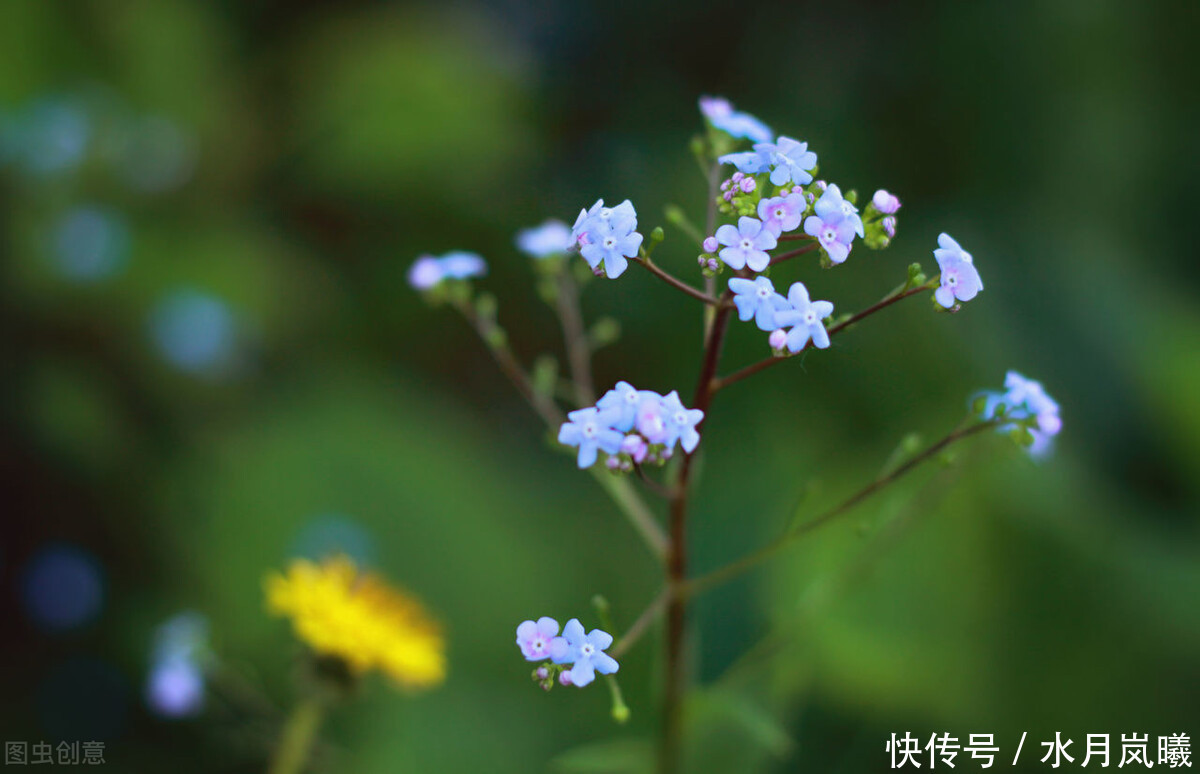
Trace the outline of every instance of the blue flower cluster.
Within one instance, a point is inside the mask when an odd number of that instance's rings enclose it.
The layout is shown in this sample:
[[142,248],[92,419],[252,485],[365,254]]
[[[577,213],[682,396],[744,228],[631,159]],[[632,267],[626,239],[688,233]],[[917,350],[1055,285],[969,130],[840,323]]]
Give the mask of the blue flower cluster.
[[1012,433],[1024,439],[1032,456],[1043,456],[1051,450],[1054,438],[1060,431],[1062,426],[1059,404],[1046,393],[1041,383],[1027,378],[1015,371],[1011,370],[1006,373],[1004,392],[989,391],[981,394],[980,417],[989,420],[1013,420],[1000,424],[999,431],[1003,433]]
[[532,674],[547,691],[552,687],[556,671],[559,684],[584,687],[593,682],[597,672],[604,675],[616,673],[619,669],[619,663],[605,652],[613,643],[612,635],[597,628],[587,633],[578,619],[570,619],[559,634],[559,624],[554,618],[542,617],[536,621],[530,620],[522,622],[516,629],[516,642],[526,660],[533,662],[546,662]]
[[658,463],[670,458],[677,442],[688,454],[695,449],[700,439],[697,427],[704,418],[704,411],[685,408],[675,390],[664,396],[653,391],[637,389],[622,380],[593,406],[570,412],[558,435],[559,443],[578,448],[578,465],[580,469],[590,468],[596,461],[601,450],[607,455],[606,464],[610,470],[630,470],[634,464]]
[[452,251],[440,257],[425,255],[418,258],[410,268],[408,274],[409,284],[418,291],[427,291],[439,285],[446,280],[462,280],[485,275],[487,271],[486,261],[477,254],[463,251]]
[[578,246],[581,254],[593,271],[613,279],[619,277],[628,266],[628,259],[636,257],[643,241],[643,235],[637,232],[637,214],[631,202],[627,200],[613,208],[605,207],[602,198],[590,208],[581,211],[572,229],[572,238]]
[[794,354],[805,348],[810,340],[818,348],[828,348],[830,341],[824,322],[833,312],[833,303],[826,301],[811,301],[808,290],[802,282],[793,283],[786,298],[776,291],[770,279],[760,275],[753,280],[742,278],[729,279],[729,288],[734,294],[733,300],[742,321],[754,319],[759,330],[772,331],[770,342],[775,350],[785,349]]

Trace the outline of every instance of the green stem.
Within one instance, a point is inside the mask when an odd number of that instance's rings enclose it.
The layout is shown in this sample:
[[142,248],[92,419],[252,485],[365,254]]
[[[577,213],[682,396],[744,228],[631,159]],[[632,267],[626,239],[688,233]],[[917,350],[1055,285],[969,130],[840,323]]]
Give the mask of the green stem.
[[304,771],[316,739],[317,733],[324,715],[324,705],[317,697],[309,697],[300,701],[295,707],[285,723],[281,736],[268,770],[268,774],[299,774]]
[[736,578],[774,556],[802,536],[810,533],[850,511],[860,503],[913,470],[954,443],[997,425],[996,421],[989,420],[958,428],[891,472],[876,479],[834,508],[794,529],[788,531],[769,544],[723,567],[704,575],[691,579],[677,588],[677,594],[684,598],[691,597]]

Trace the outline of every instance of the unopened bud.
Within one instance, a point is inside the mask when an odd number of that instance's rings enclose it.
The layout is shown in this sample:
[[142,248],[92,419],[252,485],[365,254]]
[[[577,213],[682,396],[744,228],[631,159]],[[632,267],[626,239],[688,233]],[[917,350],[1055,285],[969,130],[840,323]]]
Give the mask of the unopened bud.
[[882,188],[875,192],[872,198],[872,203],[877,210],[886,215],[890,215],[896,213],[901,205],[900,199]]
[[719,244],[715,236],[709,236],[704,239],[702,246],[703,250],[707,253],[716,253],[719,248]]
[[773,350],[781,350],[786,347],[787,339],[787,334],[781,327],[771,332],[769,339],[769,344]]

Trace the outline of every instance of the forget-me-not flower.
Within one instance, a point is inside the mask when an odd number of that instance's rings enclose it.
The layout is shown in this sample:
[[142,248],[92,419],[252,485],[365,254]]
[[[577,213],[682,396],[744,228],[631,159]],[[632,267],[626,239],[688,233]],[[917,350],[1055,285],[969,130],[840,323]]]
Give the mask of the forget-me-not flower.
[[941,285],[935,292],[935,299],[943,308],[952,308],[956,300],[965,302],[974,298],[978,292],[983,290],[983,284],[970,254],[962,250],[959,244],[947,234],[943,232],[938,237],[939,248],[933,251],[941,272]]
[[537,621],[529,620],[522,622],[517,628],[516,632],[517,636],[516,641],[527,661],[541,661],[565,656],[567,649],[565,640],[557,636],[559,632],[559,625],[555,619],[548,617],[541,617]]
[[613,636],[597,628],[586,634],[578,619],[570,619],[562,631],[569,649],[563,663],[571,663],[569,683],[582,688],[594,681],[596,671],[605,675],[616,673],[619,669],[619,663],[605,652],[613,643]]
[[667,430],[667,438],[666,443],[669,449],[677,440],[686,453],[690,453],[694,451],[699,442],[700,436],[696,426],[704,419],[704,412],[699,409],[689,409],[683,406],[677,392],[673,390],[662,399],[660,408]]
[[557,440],[566,446],[578,447],[577,465],[581,470],[590,467],[596,462],[599,449],[611,455],[618,453],[624,436],[622,432],[614,428],[613,423],[617,417],[614,411],[602,411],[594,407],[590,407],[573,411],[568,414],[569,421],[561,425]]
[[556,219],[548,219],[539,226],[520,230],[516,236],[516,244],[519,250],[533,258],[540,259],[565,253],[575,244],[571,228],[561,221]]
[[483,258],[474,253],[463,251],[452,251],[440,257],[425,255],[418,258],[409,269],[408,276],[409,284],[418,291],[429,290],[447,279],[462,280],[485,275],[487,271],[487,265]]
[[746,174],[758,174],[770,170],[770,180],[774,185],[782,186],[790,182],[800,185],[805,185],[813,181],[812,170],[817,166],[817,155],[807,149],[807,142],[801,142],[789,137],[781,136],[777,142],[759,142],[754,145],[752,151],[727,154],[720,157],[718,162],[732,164],[740,171]]
[[602,200],[598,200],[590,209],[581,211],[572,230],[572,237],[580,247],[580,252],[591,268],[596,269],[603,263],[605,275],[611,279],[619,277],[627,267],[628,259],[636,256],[644,238],[636,231],[637,225],[636,211],[629,199],[612,208],[605,207]]
[[759,276],[753,280],[742,278],[730,278],[728,287],[735,294],[733,300],[742,321],[754,319],[758,328],[763,331],[770,331],[778,327],[776,320],[776,311],[789,308],[787,299],[776,291],[770,279],[764,276]]
[[756,218],[741,216],[736,227],[728,223],[717,228],[716,237],[719,243],[725,246],[719,253],[720,259],[733,269],[742,269],[747,267],[759,273],[768,267],[770,258],[766,251],[777,247],[777,238]]
[[699,101],[700,110],[706,119],[716,128],[736,138],[743,138],[758,142],[770,141],[774,136],[770,128],[757,118],[749,113],[734,110],[732,104],[727,100],[720,97],[702,96]]
[[782,327],[793,326],[787,335],[787,349],[792,353],[796,353],[804,349],[810,339],[817,348],[825,349],[831,344],[823,320],[833,313],[833,303],[826,301],[810,301],[808,290],[802,282],[796,282],[791,287],[787,298],[790,308],[777,312],[776,321]]
[[[999,407],[1004,405],[1004,416],[1017,420],[1034,420],[1033,426],[1026,426],[1034,440],[1028,451],[1034,456],[1042,456],[1050,450],[1053,439],[1060,431],[1062,426],[1059,404],[1046,393],[1041,383],[1027,378],[1011,369],[1006,375],[1004,393],[984,393],[986,400],[982,414],[984,419],[993,419],[997,416]],[[999,428],[1000,432],[1010,432],[1016,424],[1006,424]]]
[[804,229],[807,234],[816,238],[833,264],[841,264],[848,257],[857,228],[855,222],[847,217],[847,212],[843,206],[844,200],[837,184],[829,184],[814,206],[815,214],[805,219]]
[[807,202],[802,193],[792,193],[785,196],[773,197],[761,200],[758,205],[757,214],[767,228],[776,236],[797,229],[800,225],[807,207]]

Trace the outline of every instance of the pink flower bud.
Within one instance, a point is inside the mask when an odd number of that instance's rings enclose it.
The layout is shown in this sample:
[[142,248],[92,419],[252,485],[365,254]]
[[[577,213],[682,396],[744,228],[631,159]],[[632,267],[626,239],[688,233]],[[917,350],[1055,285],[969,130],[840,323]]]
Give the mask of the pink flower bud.
[[714,253],[719,249],[719,244],[715,236],[709,236],[704,239],[702,246],[705,253]]
[[547,667],[543,666],[536,669],[536,676],[538,680],[546,680],[549,676],[549,671]]
[[740,183],[741,190],[745,193],[749,193],[755,190],[758,185],[753,177],[745,177]]
[[787,334],[782,328],[772,331],[769,337],[769,344],[773,350],[781,350],[785,348],[787,343]]
[[570,670],[565,670],[559,674],[559,683],[564,686],[569,686],[573,684]]
[[896,229],[896,218],[890,215],[882,219],[881,225],[888,237],[894,237]]
[[742,172],[738,171],[740,172],[735,172],[731,178],[732,183],[737,183],[742,180],[746,176]]
[[707,263],[709,270],[716,272],[719,268],[719,262],[715,259],[709,259]]
[[873,194],[872,203],[877,210],[882,213],[888,215],[893,214],[898,211],[901,205],[900,200],[895,196],[884,189],[880,189]]

